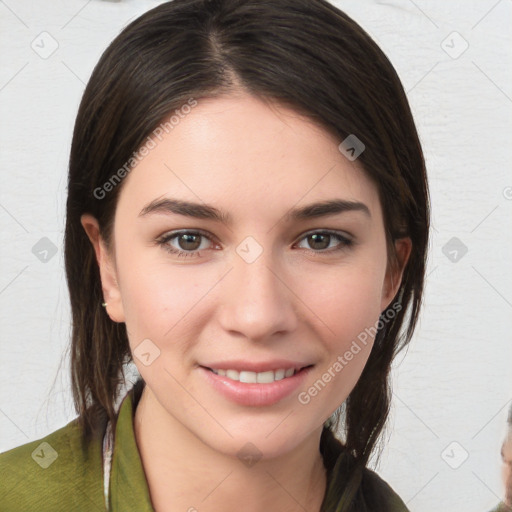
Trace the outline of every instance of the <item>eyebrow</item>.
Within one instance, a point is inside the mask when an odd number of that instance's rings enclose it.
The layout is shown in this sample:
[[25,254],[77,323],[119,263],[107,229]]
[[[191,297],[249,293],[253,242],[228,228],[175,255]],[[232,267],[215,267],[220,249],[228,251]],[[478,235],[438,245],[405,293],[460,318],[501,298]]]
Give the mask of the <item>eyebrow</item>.
[[[207,204],[196,203],[172,198],[163,198],[152,201],[143,208],[139,214],[139,217],[157,213],[164,214],[176,214],[201,219],[209,219],[227,224],[231,224],[231,216],[227,213]],[[334,199],[306,205],[302,207],[290,209],[284,216],[287,221],[313,219],[348,212],[361,212],[371,218],[371,214],[369,208],[362,202],[339,199]]]

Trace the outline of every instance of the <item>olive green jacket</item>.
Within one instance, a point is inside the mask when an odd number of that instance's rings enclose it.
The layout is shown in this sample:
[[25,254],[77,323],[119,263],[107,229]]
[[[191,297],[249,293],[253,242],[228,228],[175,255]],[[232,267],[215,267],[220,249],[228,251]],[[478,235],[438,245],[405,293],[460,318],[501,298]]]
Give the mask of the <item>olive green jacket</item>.
[[497,506],[490,511],[491,512],[512,512],[512,507],[507,506],[504,502],[500,502]]
[[[12,449],[0,454],[0,511],[5,512],[42,512],[105,511],[104,481],[102,450],[102,438],[95,439],[85,446],[75,419],[60,429],[43,438]],[[142,463],[135,439],[133,427],[134,412],[140,396],[141,386],[134,386],[122,401],[115,431],[109,489],[109,509],[113,512],[154,512]],[[403,502],[387,483],[370,470],[366,468],[356,495],[357,511],[367,510],[373,512],[409,512]],[[343,478],[346,459],[341,443],[333,436],[328,439],[322,434],[321,450],[327,470],[328,485],[322,511],[337,512],[339,489],[334,489],[334,484]]]

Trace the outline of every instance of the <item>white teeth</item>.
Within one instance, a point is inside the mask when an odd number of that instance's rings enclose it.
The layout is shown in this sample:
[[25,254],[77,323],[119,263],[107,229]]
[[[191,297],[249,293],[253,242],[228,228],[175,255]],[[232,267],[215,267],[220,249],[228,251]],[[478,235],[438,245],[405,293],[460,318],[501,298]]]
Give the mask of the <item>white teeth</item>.
[[239,374],[239,381],[245,383],[256,383],[257,381],[257,375],[255,372],[247,371],[241,371]]
[[285,371],[284,369],[280,369],[275,372],[275,380],[280,380],[284,378],[285,376]]
[[274,381],[275,380],[273,371],[269,371],[265,372],[262,372],[255,374],[257,383],[270,383]]
[[231,369],[226,370],[222,369],[212,369],[213,372],[221,376],[225,376],[230,379],[244,383],[269,383],[293,376],[297,372],[293,367],[288,369],[279,369],[275,371],[256,372],[248,371],[239,371]]

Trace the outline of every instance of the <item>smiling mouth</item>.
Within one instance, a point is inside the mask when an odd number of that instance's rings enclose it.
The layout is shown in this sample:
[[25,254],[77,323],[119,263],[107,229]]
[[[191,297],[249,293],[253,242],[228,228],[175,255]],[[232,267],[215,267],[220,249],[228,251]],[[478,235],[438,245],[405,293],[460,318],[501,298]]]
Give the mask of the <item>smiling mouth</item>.
[[216,369],[205,367],[203,367],[219,376],[225,377],[231,380],[243,383],[250,383],[269,384],[274,382],[292,377],[303,370],[311,367],[314,365],[310,365],[300,368],[283,368],[261,372],[246,371],[244,370],[240,371],[233,369]]

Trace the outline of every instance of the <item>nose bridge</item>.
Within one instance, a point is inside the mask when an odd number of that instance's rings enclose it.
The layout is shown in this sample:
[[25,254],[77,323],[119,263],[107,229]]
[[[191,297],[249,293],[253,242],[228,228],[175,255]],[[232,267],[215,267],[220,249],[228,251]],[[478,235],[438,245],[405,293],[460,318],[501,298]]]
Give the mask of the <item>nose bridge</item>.
[[[270,336],[275,333],[294,329],[296,320],[293,302],[293,296],[282,281],[279,275],[280,271],[272,255],[272,250],[264,250],[254,259],[246,259],[243,254],[234,255],[233,269],[229,277],[229,285],[222,302],[222,308],[221,322],[226,330],[237,331],[252,339],[261,339]],[[249,246],[250,251],[254,249]]]

